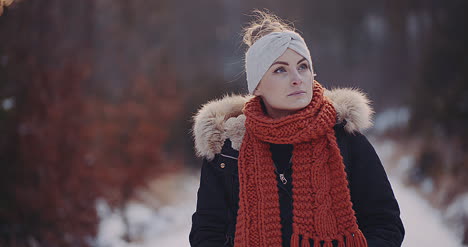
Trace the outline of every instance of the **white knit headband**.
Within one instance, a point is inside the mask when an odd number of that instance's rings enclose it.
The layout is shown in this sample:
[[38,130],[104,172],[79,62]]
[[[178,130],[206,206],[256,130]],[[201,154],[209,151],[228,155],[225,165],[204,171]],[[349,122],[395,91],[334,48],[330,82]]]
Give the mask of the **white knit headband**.
[[253,93],[263,76],[276,59],[279,57],[289,48],[295,51],[306,59],[309,63],[309,65],[313,73],[312,63],[310,53],[304,40],[298,33],[291,31],[283,31],[281,32],[273,32],[259,39],[250,47],[246,53],[245,62],[245,66],[247,77],[248,89],[250,93]]

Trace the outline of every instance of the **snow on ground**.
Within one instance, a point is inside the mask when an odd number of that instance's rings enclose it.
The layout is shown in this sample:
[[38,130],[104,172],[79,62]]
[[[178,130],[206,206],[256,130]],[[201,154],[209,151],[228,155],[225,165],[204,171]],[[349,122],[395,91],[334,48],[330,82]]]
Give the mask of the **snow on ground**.
[[461,238],[457,236],[454,232],[447,227],[442,220],[442,216],[440,212],[430,206],[425,200],[421,198],[415,190],[405,187],[398,178],[389,177],[390,181],[401,210],[401,216],[406,232],[402,247],[428,246],[461,247]]
[[173,189],[176,196],[176,202],[158,207],[158,209],[153,209],[141,203],[132,202],[127,205],[125,212],[128,218],[132,239],[137,240],[131,243],[122,240],[125,230],[124,223],[120,214],[111,210],[105,201],[98,201],[96,207],[101,220],[98,230],[98,236],[94,244],[98,247],[180,247],[189,246],[188,236],[191,224],[191,218],[196,206],[196,195],[199,183],[199,174],[190,174],[186,171],[176,177],[178,187],[166,188],[168,190]]
[[[411,151],[403,155],[399,154],[398,148],[393,141],[379,141],[372,138],[369,138],[381,160],[389,177],[395,196],[400,206],[401,216],[405,229],[405,236],[402,247],[426,246],[462,247],[460,233],[456,233],[454,229],[449,228],[444,221],[444,217],[440,211],[432,207],[414,188],[410,188],[404,185],[402,179],[407,173],[413,164],[415,158],[411,155]],[[424,193],[431,193],[433,184],[430,179],[426,179],[422,185],[421,191]],[[460,212],[460,210],[453,209],[452,211]],[[456,205],[461,205],[461,202]]]
[[[124,225],[120,215],[110,210],[104,201],[98,201],[97,207],[101,220],[96,246],[101,247],[167,247],[184,247],[189,246],[188,237],[191,224],[191,216],[195,209],[196,203],[196,197],[199,181],[199,174],[190,174],[186,172],[179,176],[178,180],[182,182],[180,186],[174,187],[174,193],[178,194],[178,200],[167,205],[161,206],[156,210],[140,203],[131,203],[127,206],[126,213],[128,217],[132,235],[137,241],[132,243],[128,243],[122,240]],[[406,232],[403,247],[433,246],[456,247],[461,247],[461,238],[443,223],[441,213],[432,207],[414,190],[406,187],[402,182],[401,177],[409,168],[413,160],[412,156],[404,156],[399,158],[395,168],[390,165],[395,159],[390,159],[396,148],[392,142],[376,142],[375,147],[388,173],[396,197],[400,206],[402,219]],[[464,205],[468,203],[468,199],[458,205]]]

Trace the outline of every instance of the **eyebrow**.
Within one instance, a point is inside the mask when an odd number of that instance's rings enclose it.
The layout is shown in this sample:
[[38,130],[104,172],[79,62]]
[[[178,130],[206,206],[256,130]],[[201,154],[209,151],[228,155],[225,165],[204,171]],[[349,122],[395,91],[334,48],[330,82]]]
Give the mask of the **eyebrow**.
[[[276,64],[281,64],[289,66],[287,65],[290,65],[286,62],[281,61],[277,61],[273,63],[270,67]],[[307,59],[305,58],[303,58],[296,63],[299,64],[303,61]]]

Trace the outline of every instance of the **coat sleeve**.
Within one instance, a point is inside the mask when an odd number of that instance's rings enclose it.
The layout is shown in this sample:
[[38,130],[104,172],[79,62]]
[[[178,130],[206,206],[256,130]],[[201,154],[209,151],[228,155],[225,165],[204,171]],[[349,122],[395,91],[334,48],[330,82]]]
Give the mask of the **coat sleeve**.
[[197,202],[196,211],[192,217],[192,225],[189,237],[190,245],[193,247],[218,247],[223,246],[226,240],[226,233],[227,217],[228,211],[225,197],[222,172],[218,171],[215,163],[216,157],[215,160],[210,162],[203,158],[203,164],[201,170],[200,184],[197,195]]
[[353,205],[359,226],[366,238],[369,247],[397,247],[401,246],[405,232],[403,224],[400,217],[400,209],[383,166],[374,148],[365,136],[360,133],[356,133],[351,139],[350,144],[350,157],[352,166],[350,172],[350,188]]

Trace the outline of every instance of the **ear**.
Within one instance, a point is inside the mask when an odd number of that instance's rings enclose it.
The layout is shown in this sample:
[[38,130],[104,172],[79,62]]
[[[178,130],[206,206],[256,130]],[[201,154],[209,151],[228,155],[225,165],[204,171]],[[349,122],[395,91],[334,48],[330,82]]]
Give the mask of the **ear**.
[[255,89],[253,93],[254,96],[260,96],[261,94],[258,89]]
[[262,96],[262,94],[263,94],[261,90],[260,83],[259,83],[253,92],[253,95],[256,96]]

